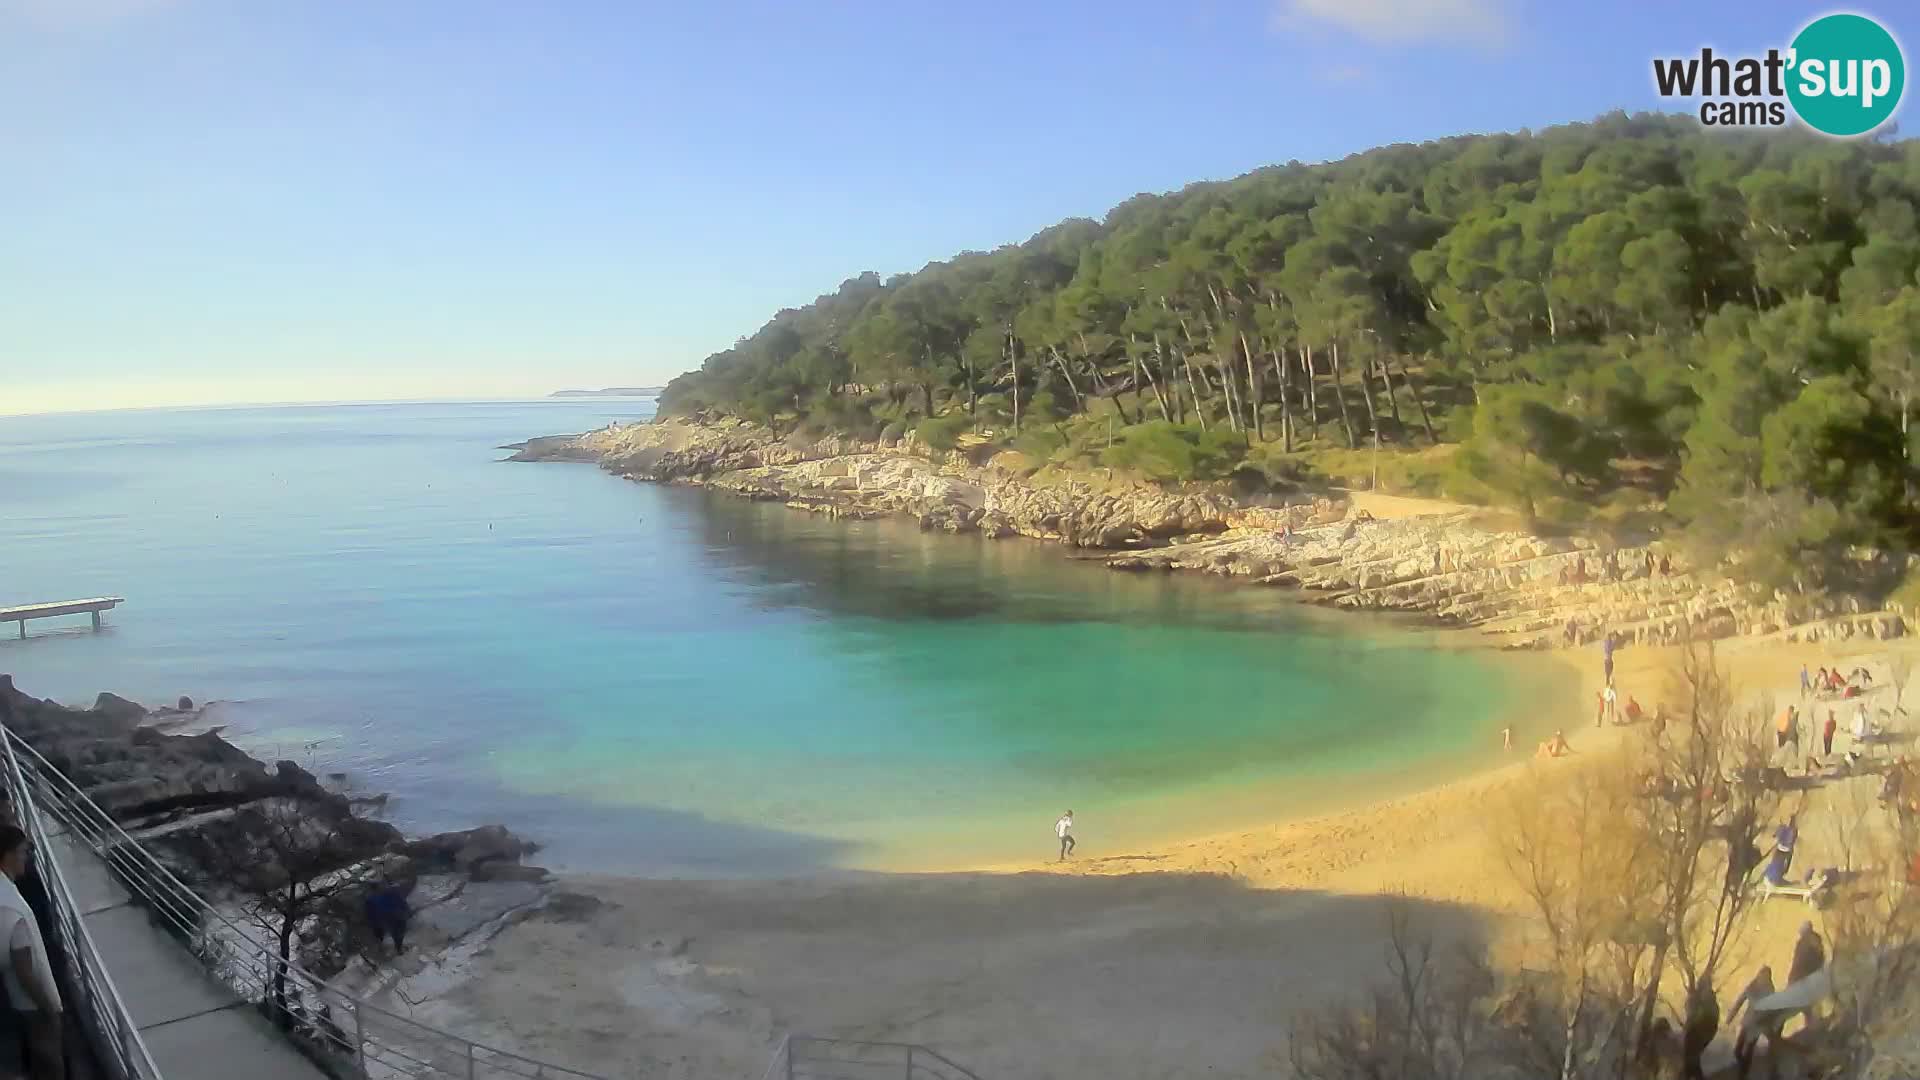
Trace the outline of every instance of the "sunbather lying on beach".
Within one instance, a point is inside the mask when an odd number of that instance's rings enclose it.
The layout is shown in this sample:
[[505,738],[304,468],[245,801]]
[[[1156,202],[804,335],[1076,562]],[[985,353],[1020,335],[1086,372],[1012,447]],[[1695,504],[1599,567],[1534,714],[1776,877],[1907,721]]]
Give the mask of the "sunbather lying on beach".
[[1569,745],[1562,731],[1556,731],[1551,738],[1541,743],[1537,751],[1537,756],[1544,758],[1556,758],[1567,755],[1570,751]]

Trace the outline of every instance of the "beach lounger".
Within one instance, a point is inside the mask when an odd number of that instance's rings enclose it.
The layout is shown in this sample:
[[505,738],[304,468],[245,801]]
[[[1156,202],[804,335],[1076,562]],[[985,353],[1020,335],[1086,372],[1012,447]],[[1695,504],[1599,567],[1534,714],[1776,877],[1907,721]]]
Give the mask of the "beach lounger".
[[1756,885],[1757,898],[1763,900],[1775,897],[1783,897],[1803,900],[1810,906],[1817,907],[1832,882],[1832,874],[1823,871],[1804,883],[1776,883],[1763,876]]

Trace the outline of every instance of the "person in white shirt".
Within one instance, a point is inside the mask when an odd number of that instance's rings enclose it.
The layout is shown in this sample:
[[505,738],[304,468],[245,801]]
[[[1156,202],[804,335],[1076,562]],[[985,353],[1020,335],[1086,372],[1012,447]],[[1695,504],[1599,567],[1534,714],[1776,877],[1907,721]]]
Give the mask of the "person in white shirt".
[[[65,1074],[61,1029],[62,1005],[46,948],[34,915],[16,883],[27,874],[31,845],[23,831],[14,825],[0,826],[0,934],[8,943],[9,959],[0,975],[13,1011],[15,1029],[24,1033],[32,1080],[64,1080]],[[0,1068],[10,1068],[13,1063],[0,1063]]]
[[1056,821],[1056,834],[1060,842],[1059,861],[1064,861],[1072,852],[1076,844],[1075,838],[1072,834],[1073,823],[1073,814],[1072,810],[1068,810]]

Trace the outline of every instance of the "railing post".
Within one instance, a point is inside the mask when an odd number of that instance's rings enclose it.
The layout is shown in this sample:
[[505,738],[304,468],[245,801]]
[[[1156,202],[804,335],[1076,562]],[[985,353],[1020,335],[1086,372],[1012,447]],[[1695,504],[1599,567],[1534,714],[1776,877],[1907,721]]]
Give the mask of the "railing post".
[[360,1076],[364,1080],[367,1076],[365,1053],[365,1038],[363,1010],[359,1001],[352,1002],[355,1031],[355,1057]]
[[906,1080],[912,1080],[914,1072],[914,1046],[910,1043],[907,1048],[906,1059]]
[[794,1080],[795,1075],[794,1068],[794,1040],[790,1034],[784,1042],[785,1052],[785,1072],[786,1080]]
[[467,1066],[467,1080],[474,1080],[475,1074],[474,1044],[470,1041],[465,1043],[466,1048]]

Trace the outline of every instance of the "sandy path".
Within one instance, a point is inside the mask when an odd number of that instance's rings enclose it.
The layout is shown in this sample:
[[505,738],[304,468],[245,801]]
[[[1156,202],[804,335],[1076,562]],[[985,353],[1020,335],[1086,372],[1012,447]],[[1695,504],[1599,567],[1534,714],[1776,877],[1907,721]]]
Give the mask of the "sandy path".
[[[1300,1009],[1363,989],[1380,977],[1387,897],[1399,892],[1440,936],[1496,938],[1516,928],[1517,899],[1480,825],[1488,809],[1532,768],[1574,769],[1635,729],[1594,729],[1587,698],[1568,705],[1565,726],[1576,756],[1535,765],[1525,745],[1487,772],[1402,798],[1324,816],[1194,839],[1157,850],[977,872],[730,883],[581,879],[567,886],[607,905],[582,917],[538,919],[505,932],[457,991],[433,1004],[434,1016],[585,1068],[617,1076],[759,1077],[780,1034],[788,1031],[930,1044],[985,1076],[1074,1079],[1283,1076],[1287,1018]],[[1887,655],[1886,643],[1819,648],[1760,641],[1724,646],[1721,657],[1741,687],[1793,691],[1799,663],[1869,662]],[[1836,784],[1811,795],[1803,823],[1803,867],[1839,861],[1827,810],[1860,793]],[[1784,903],[1766,912],[1738,960],[1741,978],[1762,958],[1781,962],[1805,908]],[[1649,706],[1661,698],[1671,651],[1633,648],[1619,653],[1618,684]]]

